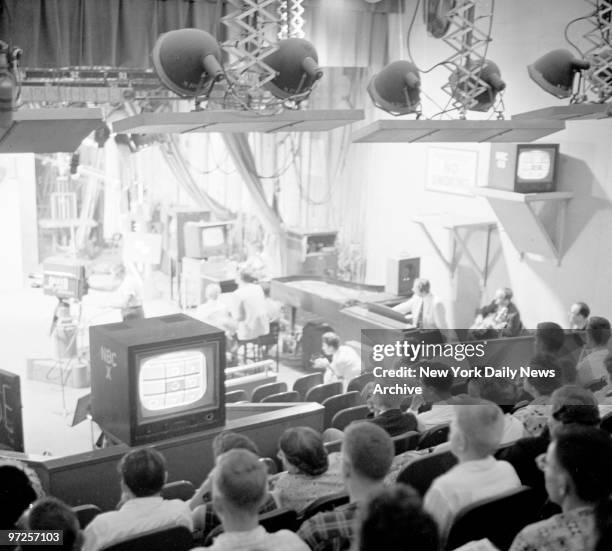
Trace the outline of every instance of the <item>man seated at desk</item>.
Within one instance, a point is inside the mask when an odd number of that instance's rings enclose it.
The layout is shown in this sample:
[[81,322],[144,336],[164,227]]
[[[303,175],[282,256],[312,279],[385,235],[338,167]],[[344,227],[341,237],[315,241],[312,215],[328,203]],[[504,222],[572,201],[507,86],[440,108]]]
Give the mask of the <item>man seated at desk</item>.
[[405,315],[408,322],[418,329],[446,329],[444,306],[430,291],[430,282],[426,279],[420,278],[415,280],[413,288],[414,294],[410,299],[394,307],[393,310]]
[[331,362],[326,358],[319,358],[314,361],[313,367],[319,369],[325,369],[324,382],[342,381],[344,389],[351,379],[361,374],[361,361],[360,357],[354,349],[346,345],[340,345],[340,339],[338,335],[332,332],[327,332],[322,335],[322,351],[325,356],[331,357]]
[[476,320],[470,329],[474,338],[515,337],[520,335],[523,330],[523,326],[518,309],[512,301],[513,293],[511,289],[507,288],[501,288],[496,291],[494,300],[488,305],[478,310]]

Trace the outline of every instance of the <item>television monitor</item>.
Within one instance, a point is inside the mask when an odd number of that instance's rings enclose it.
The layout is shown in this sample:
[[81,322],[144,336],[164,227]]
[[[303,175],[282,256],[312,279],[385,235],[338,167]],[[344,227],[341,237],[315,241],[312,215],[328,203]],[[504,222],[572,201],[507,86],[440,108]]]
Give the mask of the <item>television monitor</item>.
[[228,250],[227,239],[227,223],[203,223],[189,222],[185,224],[185,256],[192,258],[207,258],[215,256],[222,256],[226,255]]
[[515,175],[515,182],[514,191],[521,193],[548,192],[556,191],[556,179],[558,152],[559,144],[517,144]]
[[222,331],[183,314],[165,316],[90,327],[90,343],[92,390],[92,417],[106,433],[129,445],[139,445],[223,425],[225,421],[224,386],[225,352],[225,337]]

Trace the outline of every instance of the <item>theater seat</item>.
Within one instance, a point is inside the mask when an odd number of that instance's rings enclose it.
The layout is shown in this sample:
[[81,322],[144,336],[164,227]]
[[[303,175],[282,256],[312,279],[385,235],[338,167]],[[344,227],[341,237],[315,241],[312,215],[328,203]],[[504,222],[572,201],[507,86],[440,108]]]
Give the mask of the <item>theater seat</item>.
[[349,496],[346,492],[342,492],[326,496],[323,496],[317,499],[308,506],[307,506],[300,518],[301,522],[303,522],[318,513],[330,511],[339,506],[349,503]]
[[295,380],[292,389],[300,394],[300,400],[304,400],[308,391],[315,386],[323,383],[323,373],[313,373],[308,375],[301,377]]
[[436,446],[448,441],[450,426],[447,424],[444,424],[435,426],[428,430],[423,432],[418,443],[417,449],[421,450]]
[[187,528],[183,526],[176,526],[166,529],[149,532],[133,538],[128,539],[105,548],[103,551],[187,551],[193,547],[193,537],[191,531]]
[[288,392],[283,392],[267,396],[261,400],[262,403],[275,402],[299,402],[299,394],[294,391],[286,391]]
[[310,402],[317,402],[321,404],[328,398],[342,393],[342,384],[340,381],[334,382],[317,385],[310,389],[306,394],[305,401]]
[[391,437],[395,447],[395,456],[408,451],[416,449],[416,448],[421,436],[418,431],[410,431]]
[[259,386],[253,390],[251,398],[251,402],[258,403],[256,402],[261,402],[262,399],[270,395],[285,392],[287,391],[287,387],[286,383],[282,382],[277,382],[273,383],[265,384]]
[[413,486],[422,496],[424,496],[434,479],[446,472],[457,463],[457,459],[450,451],[441,453],[433,453],[412,461],[398,476],[396,481]]
[[537,521],[538,511],[540,503],[535,497],[533,489],[524,486],[495,497],[482,500],[467,507],[458,513],[451,527],[445,549],[452,550],[470,541],[486,538],[501,551],[507,551],[518,532],[527,525]]
[[343,431],[351,422],[365,419],[369,412],[368,406],[364,405],[358,405],[360,406],[349,407],[338,412],[333,416],[331,424],[332,427]]
[[354,391],[336,395],[328,398],[323,401],[322,404],[325,408],[323,426],[324,429],[331,427],[333,418],[339,411],[356,405],[359,394],[357,391]]
[[178,499],[183,501],[187,501],[191,499],[195,493],[195,487],[190,481],[184,480],[180,480],[165,484],[162,489],[161,494],[162,498],[170,500],[173,499]]

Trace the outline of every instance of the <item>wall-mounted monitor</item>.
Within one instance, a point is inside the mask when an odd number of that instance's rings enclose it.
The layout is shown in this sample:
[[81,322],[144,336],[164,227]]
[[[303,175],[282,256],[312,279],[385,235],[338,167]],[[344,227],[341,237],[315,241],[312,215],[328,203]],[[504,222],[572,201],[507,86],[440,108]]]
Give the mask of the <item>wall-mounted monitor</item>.
[[556,191],[556,182],[559,148],[558,144],[517,144],[514,192],[522,193],[547,192]]
[[221,222],[218,223],[212,222],[207,223],[187,222],[184,229],[185,235],[185,256],[192,258],[208,258],[216,256],[224,256],[228,254],[228,224]]
[[183,314],[160,317],[90,327],[90,346],[92,377],[92,411],[94,420],[113,437],[129,445],[137,445],[210,428],[224,424],[225,416],[224,392],[225,338],[222,331]]

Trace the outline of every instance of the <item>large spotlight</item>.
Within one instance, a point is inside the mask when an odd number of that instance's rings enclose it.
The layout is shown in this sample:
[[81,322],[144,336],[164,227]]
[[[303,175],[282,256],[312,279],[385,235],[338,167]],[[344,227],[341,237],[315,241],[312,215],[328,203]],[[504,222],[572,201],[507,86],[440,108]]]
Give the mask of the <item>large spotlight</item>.
[[418,69],[415,64],[408,61],[395,61],[384,67],[379,73],[374,75],[368,85],[368,92],[374,104],[379,108],[393,115],[402,115],[417,112],[420,104],[420,87],[421,83]]
[[170,31],[159,36],[152,52],[153,63],[156,73],[164,85],[169,89],[179,95],[193,97],[204,95],[214,83],[223,79],[224,75],[221,63],[221,51],[219,45],[212,35],[202,30],[190,28]]
[[306,40],[298,38],[289,38],[278,42],[277,50],[264,58],[263,62],[270,66],[277,74],[275,78],[264,84],[264,88],[271,92],[274,96],[280,99],[285,99],[307,93],[312,87],[323,75],[323,71],[319,68],[317,52],[312,44]]
[[575,57],[569,50],[559,49],[550,52],[541,57],[532,64],[528,66],[528,72],[531,78],[543,89],[553,95],[559,98],[567,98],[571,96],[573,91],[573,84],[575,75],[581,71],[588,69],[590,65],[587,61]]
[[[473,111],[486,112],[495,104],[497,93],[504,90],[506,86],[505,82],[502,80],[500,70],[497,64],[489,60],[484,60],[478,63],[478,67],[457,68],[449,77],[449,81],[454,99],[462,104],[469,110]],[[471,90],[481,86],[479,79],[486,84],[486,89],[476,96],[471,97]]]

